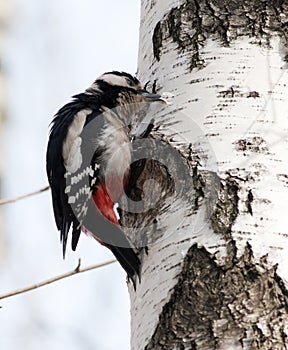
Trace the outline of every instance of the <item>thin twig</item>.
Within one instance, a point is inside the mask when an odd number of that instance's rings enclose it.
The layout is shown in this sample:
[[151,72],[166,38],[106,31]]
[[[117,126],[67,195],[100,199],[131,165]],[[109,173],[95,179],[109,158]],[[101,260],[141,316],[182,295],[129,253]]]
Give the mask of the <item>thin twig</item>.
[[39,194],[46,191],[51,187],[47,186],[45,187],[40,189],[23,195],[17,197],[4,199],[0,199],[0,205],[11,203],[27,198],[34,195]]
[[63,274],[35,284],[28,287],[23,288],[15,290],[15,291],[7,293],[0,295],[0,300],[6,298],[10,297],[30,291],[41,287],[47,285],[74,275],[88,271],[106,266],[115,262],[117,261],[115,260],[109,260],[105,262],[93,265],[83,268],[81,268],[81,260],[79,259],[77,267],[73,270],[69,272]]

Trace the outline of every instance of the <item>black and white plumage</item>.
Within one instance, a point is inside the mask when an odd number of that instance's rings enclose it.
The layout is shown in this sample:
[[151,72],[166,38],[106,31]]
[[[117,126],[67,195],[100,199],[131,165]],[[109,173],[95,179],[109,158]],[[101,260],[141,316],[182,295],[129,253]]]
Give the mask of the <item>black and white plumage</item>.
[[114,205],[122,194],[129,179],[129,170],[131,158],[131,143],[129,135],[130,127],[138,113],[145,113],[145,105],[149,102],[161,100],[160,96],[150,93],[143,89],[138,79],[127,73],[114,71],[103,74],[84,92],[74,96],[72,100],[59,110],[53,120],[47,148],[47,174],[52,193],[52,199],[55,219],[57,227],[61,234],[61,239],[63,246],[63,253],[65,257],[66,245],[69,231],[72,231],[72,249],[75,250],[82,230],[91,234],[104,245],[110,249],[132,280],[135,286],[135,276],[140,274],[140,262],[134,249],[120,228],[114,209]]

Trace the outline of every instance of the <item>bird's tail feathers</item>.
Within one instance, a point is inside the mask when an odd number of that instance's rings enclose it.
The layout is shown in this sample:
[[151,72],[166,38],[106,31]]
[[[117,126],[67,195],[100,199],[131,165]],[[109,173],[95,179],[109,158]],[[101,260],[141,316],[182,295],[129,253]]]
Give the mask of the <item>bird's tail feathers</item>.
[[140,280],[140,261],[137,255],[134,251],[133,248],[129,248],[119,247],[111,245],[106,246],[109,248],[128,275],[128,279],[132,281],[135,291],[136,289],[136,281],[137,275]]

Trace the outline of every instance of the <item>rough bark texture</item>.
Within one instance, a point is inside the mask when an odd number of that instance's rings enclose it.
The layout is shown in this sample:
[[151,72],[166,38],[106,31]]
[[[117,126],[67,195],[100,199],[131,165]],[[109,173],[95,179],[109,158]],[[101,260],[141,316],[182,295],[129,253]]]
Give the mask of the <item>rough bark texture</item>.
[[233,240],[230,244],[231,255],[225,265],[219,266],[212,255],[204,249],[193,245],[186,255],[178,282],[169,301],[165,306],[159,318],[159,323],[149,344],[144,350],[167,349],[193,349],[209,350],[222,348],[237,349],[285,349],[287,341],[287,318],[288,293],[281,280],[275,271],[277,267],[269,268],[264,259],[256,264],[253,258],[251,247],[247,244],[244,254],[238,259],[235,254],[236,250]]
[[[178,149],[175,149],[163,135],[154,130],[152,135],[148,135],[147,139],[140,140],[139,145],[134,145],[133,155],[137,160],[131,164],[131,176],[130,181],[126,190],[127,197],[131,200],[130,205],[126,206],[127,211],[122,210],[125,205],[120,204],[119,211],[122,217],[121,222],[122,226],[126,228],[130,238],[138,248],[147,247],[152,244],[163,235],[163,232],[157,234],[157,217],[167,210],[167,209],[176,198],[180,198],[191,203],[191,211],[196,210],[199,199],[204,196],[200,191],[199,183],[201,176],[197,174],[197,165],[193,156],[187,157]],[[145,158],[142,158],[143,148],[145,148]],[[147,230],[147,227],[152,227],[152,231]],[[194,168],[194,176],[191,175]],[[205,186],[203,180],[201,186]]]
[[[251,86],[241,85],[242,64],[249,55],[254,56],[248,50],[252,47],[260,48],[267,52],[277,51],[286,71],[287,51],[288,1],[232,0],[194,0],[178,1],[168,0],[175,5],[163,12],[162,19],[155,21],[152,42],[153,63],[145,66],[152,67],[153,74],[163,72],[172,48],[178,51],[179,61],[173,63],[172,70],[182,65],[191,78],[189,83],[197,88],[206,79],[205,90],[212,100],[210,114],[203,114],[203,127],[208,127],[205,136],[211,140],[225,138],[225,133],[234,132],[236,136],[228,146],[233,150],[235,158],[247,160],[247,167],[240,168],[229,159],[224,157],[218,162],[219,172],[204,170],[205,157],[201,152],[201,148],[193,141],[175,145],[167,135],[158,136],[164,143],[176,148],[183,159],[183,166],[187,168],[183,178],[188,175],[190,187],[190,197],[191,217],[206,206],[207,238],[213,232],[216,238],[215,244],[202,245],[203,236],[195,234],[191,227],[191,244],[178,272],[175,285],[161,299],[162,306],[157,326],[144,350],[171,349],[191,349],[208,350],[215,349],[280,350],[288,349],[288,301],[287,284],[277,269],[277,251],[283,257],[284,244],[276,242],[278,237],[287,237],[287,230],[279,226],[274,230],[270,226],[265,226],[269,216],[269,210],[275,206],[263,190],[268,186],[287,189],[288,175],[282,170],[276,174],[269,168],[270,160],[283,163],[282,156],[275,156],[272,143],[260,127],[265,124],[272,125],[276,122],[259,114],[269,103],[262,104],[264,92]],[[152,177],[159,180],[165,194],[154,208],[151,216],[146,213],[136,215],[125,213],[123,220],[133,227],[138,227],[148,218],[155,223],[171,203],[175,188],[173,183],[174,177],[169,168],[142,161],[140,172],[132,172],[133,182],[130,188],[130,194],[134,199],[141,198],[142,188],[146,178]],[[229,55],[230,45],[245,38],[249,40],[246,47],[237,46],[239,58],[235,64],[237,70],[226,66],[221,69],[229,71],[227,80],[208,85],[209,78],[193,77],[206,68],[213,60],[220,61],[224,55]],[[248,111],[259,111],[255,122],[239,112],[228,115],[236,104],[248,106]],[[188,103],[199,115],[191,113],[196,120],[205,106],[205,100],[197,110],[198,97],[190,96]],[[208,41],[218,43],[214,45],[228,50],[214,55],[205,47]],[[153,288],[147,291],[142,286],[132,303],[140,303]],[[275,234],[275,240],[262,250],[261,241],[271,233]],[[146,1],[145,11],[158,5],[153,1]],[[261,252],[270,250],[276,262],[271,264],[270,253],[265,255]],[[273,183],[268,182],[266,176],[270,171],[273,177]],[[272,41],[279,38],[279,52]],[[147,271],[149,252],[148,257],[142,256]],[[159,239],[156,225],[152,236]],[[253,130],[244,127],[245,123],[255,126]],[[222,249],[226,253],[220,257],[216,254]],[[265,90],[266,97],[274,93]],[[211,69],[209,74],[219,74]],[[152,131],[150,137],[155,137],[156,133]],[[260,162],[258,155],[264,156]],[[136,305],[135,312],[141,308]],[[258,245],[257,255],[254,248]],[[174,247],[181,249],[181,244]],[[217,90],[216,96],[211,95]],[[165,235],[162,229],[160,235]]]
[[[192,54],[190,68],[201,67],[204,63],[198,50],[204,45],[206,39],[211,37],[221,40],[222,44],[228,46],[234,39],[238,39],[242,36],[248,36],[256,39],[254,43],[269,48],[271,38],[275,33],[283,38],[283,45],[287,46],[287,34],[288,36],[287,22],[288,2],[283,0],[272,0],[268,1],[258,0],[251,1],[249,0],[244,1],[234,0],[235,1],[221,0],[186,0],[181,6],[171,9],[162,20],[157,23],[153,35],[153,50],[155,59],[160,61],[162,51],[171,38],[176,43],[180,52],[187,51]],[[283,59],[287,61],[287,54]]]

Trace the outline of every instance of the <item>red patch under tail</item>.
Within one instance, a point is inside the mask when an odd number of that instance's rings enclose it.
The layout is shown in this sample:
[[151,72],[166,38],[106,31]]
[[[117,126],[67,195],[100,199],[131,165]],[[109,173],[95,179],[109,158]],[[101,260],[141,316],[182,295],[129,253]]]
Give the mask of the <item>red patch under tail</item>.
[[101,184],[97,189],[93,196],[94,203],[95,203],[97,208],[103,216],[111,222],[119,226],[119,225],[114,209],[114,204],[109,195],[106,188],[105,184]]

